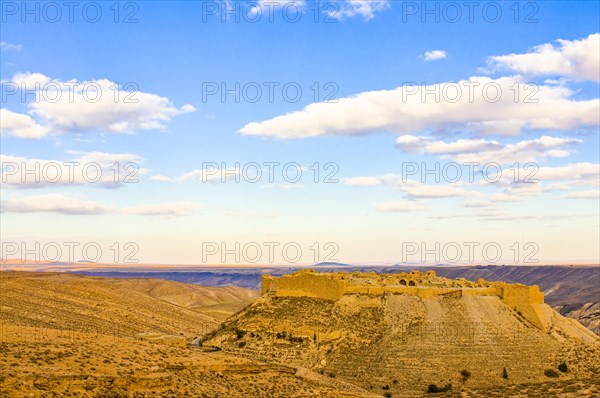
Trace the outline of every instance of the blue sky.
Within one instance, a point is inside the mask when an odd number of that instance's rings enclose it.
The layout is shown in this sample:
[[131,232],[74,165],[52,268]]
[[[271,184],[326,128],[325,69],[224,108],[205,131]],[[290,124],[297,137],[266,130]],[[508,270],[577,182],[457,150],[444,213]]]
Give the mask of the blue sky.
[[[101,3],[102,16],[92,24],[76,8],[72,24],[64,7],[60,19],[41,3],[31,2],[32,14],[25,14],[20,2],[2,2],[0,77],[3,83],[2,152],[2,240],[32,245],[53,242],[98,242],[107,254],[112,243],[136,242],[140,262],[202,263],[207,241],[234,247],[236,243],[297,242],[303,253],[300,263],[312,263],[312,245],[336,244],[336,261],[362,263],[420,262],[421,252],[406,259],[406,243],[425,243],[428,248],[455,242],[496,243],[503,251],[501,262],[513,262],[513,245],[536,244],[535,258],[542,262],[598,262],[598,161],[598,40],[599,2],[477,2],[470,22],[466,3],[457,2],[463,15],[455,21],[447,2],[428,2],[432,14],[423,13],[423,2],[353,1],[288,3],[280,0],[271,23],[265,15],[269,2],[120,2],[117,24],[109,3]],[[100,163],[106,175],[113,161],[139,164],[138,184],[92,184],[85,181],[60,183],[23,181],[22,169],[10,168],[37,161],[72,161]],[[420,181],[420,173],[403,182],[402,166],[469,161],[502,163],[504,180],[494,183],[462,179],[457,183]],[[278,174],[274,181],[206,182],[198,181],[199,172],[210,161],[231,168],[257,162],[299,163],[304,169],[299,183],[289,183]],[[71,81],[78,86],[105,81],[103,96],[114,95],[108,86],[134,83],[136,105],[113,101],[84,102],[78,94],[73,102],[51,103],[43,93],[20,94],[8,90],[37,82],[43,88]],[[455,84],[462,81],[497,82],[505,88],[499,103],[483,102],[479,90],[472,103],[433,100],[410,94],[406,103],[398,104],[402,87]],[[239,103],[229,94],[223,102],[218,94],[206,96],[207,87],[234,87],[261,87],[263,96],[254,104],[241,94]],[[510,184],[512,163],[534,163],[539,184]],[[286,84],[303,89],[297,102],[286,101],[281,89]],[[543,104],[522,103],[526,82],[540,89],[533,97]],[[264,13],[257,23],[245,22],[251,6]],[[282,13],[285,9],[302,11],[299,21],[292,24]],[[319,162],[320,181],[314,184],[311,166]],[[327,171],[335,171],[336,183],[322,183]],[[509,88],[515,84],[522,91],[518,104]],[[237,7],[237,14],[222,15],[224,7]],[[272,103],[265,84],[276,85]],[[326,10],[335,10],[331,23],[325,23]],[[333,91],[336,103],[320,103]],[[136,22],[124,23],[125,16],[131,13]],[[495,23],[495,8],[503,12]],[[218,254],[207,262],[222,262]],[[238,262],[231,256],[223,262]]]

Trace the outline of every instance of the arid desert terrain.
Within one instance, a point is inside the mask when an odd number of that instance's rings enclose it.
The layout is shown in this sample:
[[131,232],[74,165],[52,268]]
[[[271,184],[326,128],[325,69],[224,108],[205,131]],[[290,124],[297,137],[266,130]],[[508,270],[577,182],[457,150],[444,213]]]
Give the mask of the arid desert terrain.
[[[522,314],[495,297],[440,296],[424,298],[409,294],[345,294],[338,300],[326,300],[315,297],[285,297],[234,286],[212,287],[159,279],[137,278],[112,278],[49,272],[25,272],[5,271],[0,273],[2,293],[0,311],[0,395],[10,397],[387,397],[600,397],[600,338],[585,327],[543,304],[549,320],[547,331],[538,329]],[[377,276],[358,272],[367,282]],[[455,286],[455,279],[437,278]],[[461,284],[474,285],[465,279]]]

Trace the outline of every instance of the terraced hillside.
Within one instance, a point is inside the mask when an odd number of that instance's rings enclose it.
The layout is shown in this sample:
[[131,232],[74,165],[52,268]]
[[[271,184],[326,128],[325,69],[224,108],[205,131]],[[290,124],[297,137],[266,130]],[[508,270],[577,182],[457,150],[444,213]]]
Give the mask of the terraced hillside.
[[[388,392],[394,396],[422,396],[431,383],[441,386],[452,384],[455,390],[492,389],[507,385],[535,384],[550,381],[544,372],[564,362],[570,367],[567,373],[559,372],[559,380],[569,383],[600,376],[600,339],[584,327],[544,306],[553,325],[547,333],[534,326],[496,297],[474,296],[458,298],[441,296],[424,299],[408,294],[387,294],[382,296],[345,295],[337,302],[305,297],[264,297],[227,320],[220,329],[206,336],[206,344],[219,346],[232,355],[296,366],[351,383],[380,394]],[[463,369],[471,373],[467,380],[460,374]],[[504,367],[508,374],[508,379],[503,378]]]
[[511,283],[534,284],[539,285],[541,290],[545,293],[546,302],[563,315],[575,319],[600,336],[600,267],[555,266],[549,267],[538,266],[534,267],[484,266],[477,267],[440,267],[436,269],[440,275],[452,278],[461,277],[471,280],[482,278],[493,281],[500,280]]

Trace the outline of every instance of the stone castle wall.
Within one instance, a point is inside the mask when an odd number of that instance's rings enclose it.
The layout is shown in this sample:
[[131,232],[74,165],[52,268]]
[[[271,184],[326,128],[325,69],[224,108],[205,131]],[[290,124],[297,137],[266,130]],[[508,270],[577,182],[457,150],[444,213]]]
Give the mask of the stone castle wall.
[[543,306],[544,302],[544,294],[540,291],[538,286],[529,286],[517,284],[502,284],[500,288],[500,293],[499,295],[507,305],[520,313],[527,319],[541,329],[546,329],[547,325],[543,320],[545,319]]
[[439,296],[463,297],[468,296],[497,296],[508,306],[517,311],[526,319],[541,329],[546,329],[544,311],[543,307],[544,297],[538,286],[530,286],[500,282],[488,282],[484,280],[477,282],[468,281],[464,279],[453,280],[436,277],[434,270],[423,273],[416,271],[410,273],[390,274],[383,275],[372,273],[318,273],[313,270],[303,270],[288,275],[284,275],[278,278],[268,275],[262,275],[262,295],[268,294],[277,297],[310,297],[333,301],[337,301],[345,294],[380,295],[389,294],[412,294],[424,299]]
[[318,298],[335,301],[339,300],[346,291],[347,285],[347,281],[340,279],[323,277],[315,273],[302,272],[283,276],[277,279],[267,275],[263,275],[262,280],[262,294],[270,292],[277,297],[309,297]]

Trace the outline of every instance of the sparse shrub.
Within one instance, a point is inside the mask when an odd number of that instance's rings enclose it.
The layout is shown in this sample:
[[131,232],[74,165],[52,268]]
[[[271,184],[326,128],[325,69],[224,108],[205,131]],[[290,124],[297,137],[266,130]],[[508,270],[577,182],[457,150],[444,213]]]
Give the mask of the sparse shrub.
[[241,348],[245,347],[246,346],[246,342],[244,341],[242,341],[238,343],[238,347]]
[[563,363],[559,364],[558,369],[563,373],[569,372],[568,371],[568,367],[566,363],[567,362],[561,362]]
[[508,379],[508,374],[505,366],[503,369],[502,377],[505,379]]
[[383,386],[382,389],[385,390],[389,390],[390,388],[391,387],[387,384]]
[[328,375],[329,377],[334,378],[336,377],[335,373],[331,372],[329,372]]
[[462,382],[464,383],[470,378],[471,374],[468,370],[464,370],[463,368],[460,373],[462,378]]
[[552,369],[548,369],[544,371],[545,376],[553,378],[555,378],[559,377],[559,373]]
[[389,392],[386,392],[382,395],[386,398],[392,398],[392,396],[391,392],[387,391]]
[[430,384],[428,387],[428,393],[437,393],[450,391],[452,389],[452,385],[450,384],[448,384],[442,387],[439,387],[435,384]]
[[395,385],[398,384],[398,379],[395,379],[391,382]]
[[245,336],[247,332],[242,330],[236,329],[236,331],[235,331],[237,339],[241,339]]

